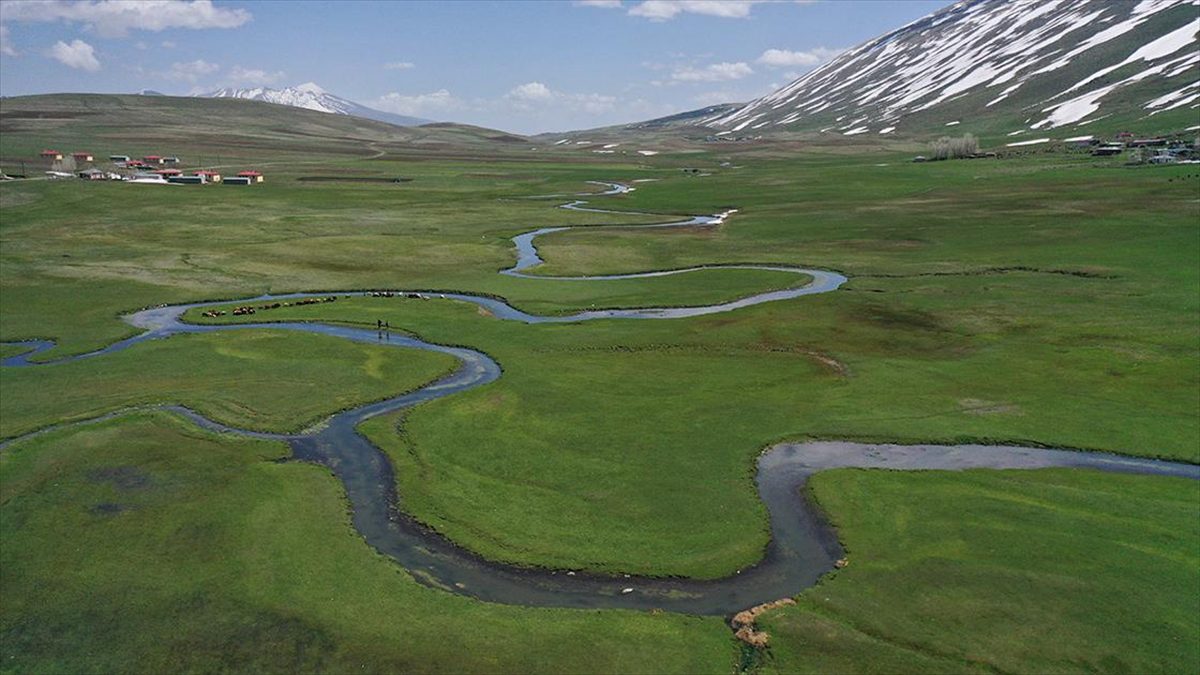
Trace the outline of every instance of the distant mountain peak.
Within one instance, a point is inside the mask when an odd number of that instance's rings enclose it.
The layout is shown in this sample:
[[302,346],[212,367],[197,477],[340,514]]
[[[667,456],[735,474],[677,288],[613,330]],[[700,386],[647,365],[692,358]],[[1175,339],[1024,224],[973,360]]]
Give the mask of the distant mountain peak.
[[320,86],[313,82],[308,82],[294,87],[297,91],[319,95],[328,93]]
[[849,50],[771,94],[735,109],[712,115],[703,122],[725,132],[760,133],[774,129],[815,130],[851,135],[940,126],[960,120],[966,126],[984,119],[997,120],[997,129],[1017,133],[1088,124],[1114,114],[1124,121],[1146,119],[1161,112],[1200,105],[1200,20],[1197,16],[1197,0],[1145,0],[1125,2],[1106,0],[964,0]]
[[429,120],[393,114],[370,108],[328,92],[314,82],[307,82],[298,86],[276,89],[263,87],[247,88],[224,88],[199,96],[214,98],[238,98],[298,107],[325,113],[356,116],[402,126],[414,126],[429,123]]

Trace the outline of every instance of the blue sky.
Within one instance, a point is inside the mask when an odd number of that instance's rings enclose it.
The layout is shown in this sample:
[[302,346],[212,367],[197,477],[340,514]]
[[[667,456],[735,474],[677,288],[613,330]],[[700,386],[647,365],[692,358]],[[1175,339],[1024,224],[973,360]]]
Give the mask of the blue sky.
[[714,0],[610,0],[506,2],[260,2],[192,0],[5,0],[0,3],[0,94],[6,96],[55,92],[135,92],[146,88],[180,96],[228,86],[289,86],[313,81],[328,91],[380,110],[528,133],[576,129],[641,120],[721,102],[749,100],[769,92],[848,48],[945,6],[948,0],[902,0],[795,2],[753,2]]

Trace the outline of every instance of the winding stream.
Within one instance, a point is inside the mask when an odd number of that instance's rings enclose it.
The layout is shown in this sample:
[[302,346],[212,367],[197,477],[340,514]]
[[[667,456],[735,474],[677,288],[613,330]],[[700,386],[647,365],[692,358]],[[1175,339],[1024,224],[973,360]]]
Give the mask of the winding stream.
[[[123,318],[144,332],[93,352],[46,362],[31,362],[30,357],[54,347],[53,341],[23,341],[31,350],[2,360],[2,366],[42,366],[120,351],[144,341],[180,334],[255,329],[309,332],[359,342],[442,352],[461,362],[454,372],[413,392],[336,414],[316,430],[295,434],[274,434],[227,427],[180,406],[159,406],[179,413],[205,429],[286,442],[297,460],[316,462],[329,467],[343,484],[352,508],[353,525],[369,544],[397,561],[422,583],[492,602],[525,605],[588,608],[662,609],[695,614],[726,615],[759,603],[797,594],[831,569],[843,553],[831,528],[803,495],[806,479],[820,470],[844,467],[957,470],[977,468],[1008,469],[1071,467],[1200,479],[1200,466],[1100,453],[1003,446],[958,445],[954,446],[864,444],[841,442],[784,443],[771,448],[759,458],[756,485],[770,516],[771,541],[760,562],[729,577],[710,581],[598,575],[571,571],[521,567],[487,561],[419,524],[400,509],[391,465],[383,452],[354,430],[365,420],[490,383],[501,377],[500,365],[482,352],[395,335],[381,344],[375,330],[311,323],[265,323],[201,325],[182,322],[183,313],[194,308],[231,304],[221,301],[145,309]],[[533,316],[495,298],[448,292],[445,297],[476,304],[500,319],[534,323],[562,323],[604,319],[668,319],[698,316],[836,290],[847,278],[830,271],[766,265],[732,265],[713,268],[763,269],[807,275],[813,280],[805,286],[757,294],[729,302],[699,307],[592,310],[565,316]],[[546,277],[527,274],[542,261],[533,242],[538,236],[572,227],[541,228],[512,238],[518,254],[516,265],[500,273],[513,276],[573,281],[651,277],[687,273],[707,266],[634,274],[584,277]],[[729,213],[658,224],[627,226],[649,228],[719,225]],[[243,302],[253,303],[323,296],[331,293],[264,295]],[[606,194],[626,192],[629,187],[612,183]],[[578,200],[564,207],[585,210]],[[2,447],[47,430],[5,442]],[[335,292],[340,296],[366,294]]]

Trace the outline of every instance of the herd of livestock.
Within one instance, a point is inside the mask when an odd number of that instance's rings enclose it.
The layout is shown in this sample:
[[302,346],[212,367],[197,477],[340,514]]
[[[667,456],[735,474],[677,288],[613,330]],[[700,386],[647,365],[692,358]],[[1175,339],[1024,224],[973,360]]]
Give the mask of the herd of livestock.
[[[230,311],[215,309],[204,311],[201,316],[209,318],[216,318],[228,314],[235,316],[253,315],[259,311],[263,311],[285,307],[310,305],[337,301],[338,297],[330,294],[331,296],[303,298],[292,301],[279,301],[256,306],[250,305],[237,306]],[[371,291],[364,294],[366,297],[389,298],[393,297],[415,299],[428,300],[430,296],[421,293],[394,291]],[[439,297],[445,298],[444,294]]]

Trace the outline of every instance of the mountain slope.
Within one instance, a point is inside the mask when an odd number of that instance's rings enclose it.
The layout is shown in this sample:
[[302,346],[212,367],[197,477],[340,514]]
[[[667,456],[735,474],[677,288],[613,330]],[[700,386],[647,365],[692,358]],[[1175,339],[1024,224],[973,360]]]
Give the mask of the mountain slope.
[[0,98],[0,161],[8,164],[34,159],[43,148],[90,151],[101,157],[116,153],[138,156],[149,153],[179,155],[190,163],[198,157],[240,157],[255,161],[266,156],[306,161],[316,157],[421,156],[528,156],[527,140],[500,131],[460,125],[403,127],[349,115],[338,115],[250,100],[163,96],[88,94],[52,94]]
[[402,126],[416,126],[432,122],[429,120],[399,115],[373,109],[327,92],[315,83],[309,82],[298,86],[281,89],[274,89],[262,87],[250,88],[223,88],[201,96],[212,98],[235,98],[267,102],[335,114],[356,116]]
[[1121,2],[1102,0],[965,0],[850,50],[773,93],[730,112],[709,116],[703,122],[726,133],[783,130],[825,130],[848,135],[926,130],[959,123],[1012,134],[1086,125],[1107,118],[1104,128],[1119,124],[1161,125],[1168,119],[1176,125],[1199,116],[1200,86],[1200,0],[1148,0]]

